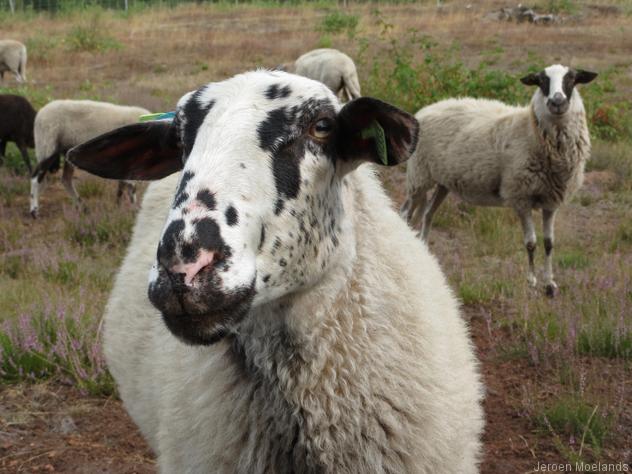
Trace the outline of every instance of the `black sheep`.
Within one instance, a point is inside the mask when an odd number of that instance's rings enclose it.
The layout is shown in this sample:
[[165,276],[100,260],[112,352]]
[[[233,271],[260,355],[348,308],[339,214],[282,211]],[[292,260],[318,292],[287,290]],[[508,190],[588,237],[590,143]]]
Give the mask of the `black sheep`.
[[5,154],[6,145],[10,141],[14,142],[20,151],[30,174],[32,170],[27,148],[34,148],[34,139],[33,130],[36,111],[26,98],[17,95],[0,94],[0,165]]

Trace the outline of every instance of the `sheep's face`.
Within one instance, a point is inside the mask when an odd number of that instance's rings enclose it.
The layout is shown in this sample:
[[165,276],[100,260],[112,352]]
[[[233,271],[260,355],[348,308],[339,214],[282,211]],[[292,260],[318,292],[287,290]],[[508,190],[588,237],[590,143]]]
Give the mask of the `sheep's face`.
[[521,78],[521,82],[527,85],[536,85],[539,87],[535,97],[536,102],[540,105],[545,105],[549,113],[553,117],[561,117],[569,111],[573,96],[574,88],[576,84],[591,82],[598,74],[582,70],[575,70],[558,64],[550,66],[538,73],[529,75]]
[[[160,136],[154,136],[149,176],[137,173],[139,156],[148,151],[135,148],[138,138],[116,145],[117,165],[122,162],[121,153],[130,153],[130,166],[124,175],[128,178],[160,177],[182,166],[182,172],[157,250],[157,258],[149,278],[149,299],[160,310],[169,329],[187,343],[212,344],[230,331],[255,307],[300,289],[311,287],[340,260],[353,229],[345,213],[345,174],[362,161],[398,163],[408,158],[415,148],[418,124],[412,116],[375,99],[363,98],[341,107],[333,93],[321,83],[281,72],[259,71],[238,76],[223,82],[210,84],[183,97],[179,102],[173,124],[153,124],[162,129]],[[94,172],[94,148],[103,149],[103,141],[114,142],[106,135],[98,145],[88,143],[71,152],[71,161]],[[147,124],[120,129],[119,137]],[[376,121],[383,132],[381,141],[374,127]],[[174,155],[175,159],[155,159],[163,155]],[[101,174],[112,178],[110,160],[109,169]],[[167,168],[157,173],[156,163]]]

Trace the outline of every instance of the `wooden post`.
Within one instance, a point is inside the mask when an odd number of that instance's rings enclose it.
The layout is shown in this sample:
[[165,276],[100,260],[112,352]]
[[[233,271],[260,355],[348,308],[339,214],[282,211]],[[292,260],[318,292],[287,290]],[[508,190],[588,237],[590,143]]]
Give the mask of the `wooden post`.
[[12,14],[15,14],[15,7],[14,0],[9,0],[10,9]]

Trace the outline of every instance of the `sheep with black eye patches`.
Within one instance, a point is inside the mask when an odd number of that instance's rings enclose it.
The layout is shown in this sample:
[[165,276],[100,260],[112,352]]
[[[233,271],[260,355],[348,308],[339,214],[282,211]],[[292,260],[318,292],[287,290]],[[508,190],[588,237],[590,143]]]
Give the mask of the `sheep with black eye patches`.
[[[34,135],[36,156],[38,163],[31,176],[30,213],[33,218],[37,217],[39,209],[40,186],[46,175],[59,169],[62,157],[73,147],[113,129],[129,124],[137,122],[142,115],[149,114],[148,110],[140,107],[126,106],[88,100],[56,100],[48,103],[36,114],[34,125]],[[76,204],[80,204],[80,198],[73,184],[74,167],[64,159],[62,181],[66,190]],[[120,180],[117,193],[118,201],[127,192],[133,204],[136,199],[134,182]]]
[[[376,99],[362,98],[343,106],[322,83],[281,72],[255,71],[203,87],[178,101],[174,123],[148,122],[121,128],[71,150],[68,157],[78,166],[103,177],[115,179],[159,179],[182,169],[182,173],[151,183],[144,197],[127,254],[117,277],[105,314],[104,346],[108,364],[118,384],[124,404],[155,452],[161,473],[395,473],[458,474],[479,472],[482,383],[466,326],[438,264],[394,211],[369,163],[392,166],[406,160],[415,148],[419,127],[413,116]],[[269,92],[281,89],[288,92],[280,98]]]
[[[423,131],[413,157],[408,161],[406,184],[407,197],[399,213],[415,228],[421,220],[421,238],[426,241],[434,213],[450,191],[468,203],[483,206],[500,206],[513,208],[521,222],[529,261],[528,282],[535,287],[537,283],[534,265],[536,237],[532,216],[532,209],[542,209],[545,256],[544,283],[547,296],[553,296],[558,288],[553,278],[552,261],[555,215],[561,204],[569,200],[582,184],[585,164],[590,156],[590,140],[583,103],[576,85],[590,83],[597,73],[573,69],[560,65],[553,65],[536,74],[530,74],[520,79],[524,84],[538,86],[528,107],[509,106],[499,101],[467,98],[444,100],[421,109],[416,116]],[[431,199],[427,200],[427,192],[435,188]]]

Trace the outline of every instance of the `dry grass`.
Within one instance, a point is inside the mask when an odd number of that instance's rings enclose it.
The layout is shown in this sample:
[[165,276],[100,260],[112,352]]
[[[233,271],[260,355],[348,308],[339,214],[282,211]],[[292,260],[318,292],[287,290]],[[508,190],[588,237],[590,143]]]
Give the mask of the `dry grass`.
[[[483,14],[504,4],[487,0],[469,6],[455,2],[438,11],[433,3],[353,6],[349,11],[360,18],[355,34],[324,34],[317,29],[331,7],[207,6],[185,5],[169,10],[151,9],[129,16],[94,9],[51,18],[45,15],[1,22],[2,36],[17,38],[29,44],[29,85],[17,89],[10,80],[4,84],[28,97],[39,107],[52,98],[92,98],[143,106],[156,111],[171,110],[179,96],[205,83],[256,67],[273,67],[325,42],[360,57],[360,81],[367,80],[373,64],[392,39],[405,39],[411,29],[430,36],[444,51],[458,42],[457,56],[471,68],[486,60],[490,67],[518,75],[531,65],[560,62],[612,73],[608,77],[613,86],[608,91],[585,89],[595,105],[607,96],[611,103],[627,99],[632,91],[632,22],[628,15],[600,16],[587,8],[579,9],[583,15],[553,27],[483,21]],[[431,237],[431,250],[436,253],[473,321],[487,325],[489,371],[520,370],[519,393],[506,396],[515,416],[527,419],[527,430],[536,434],[542,445],[555,447],[556,459],[574,459],[578,454],[577,433],[595,428],[580,458],[624,461],[632,446],[630,384],[632,313],[632,160],[628,141],[596,144],[591,169],[597,171],[574,201],[560,212],[557,229],[556,268],[562,294],[552,302],[527,287],[524,276],[526,264],[518,223],[507,209],[475,209],[450,199],[438,213]],[[10,169],[0,169],[0,320],[10,320],[48,307],[67,308],[83,300],[87,313],[98,319],[127,241],[134,212],[130,206],[116,207],[113,186],[79,173],[78,181],[90,211],[84,215],[74,208],[55,177],[43,194],[41,219],[33,222],[28,216],[28,180]],[[402,169],[384,173],[384,180],[396,201],[401,201]],[[421,47],[413,53],[416,59],[424,59]],[[389,90],[376,91],[387,97]]]

